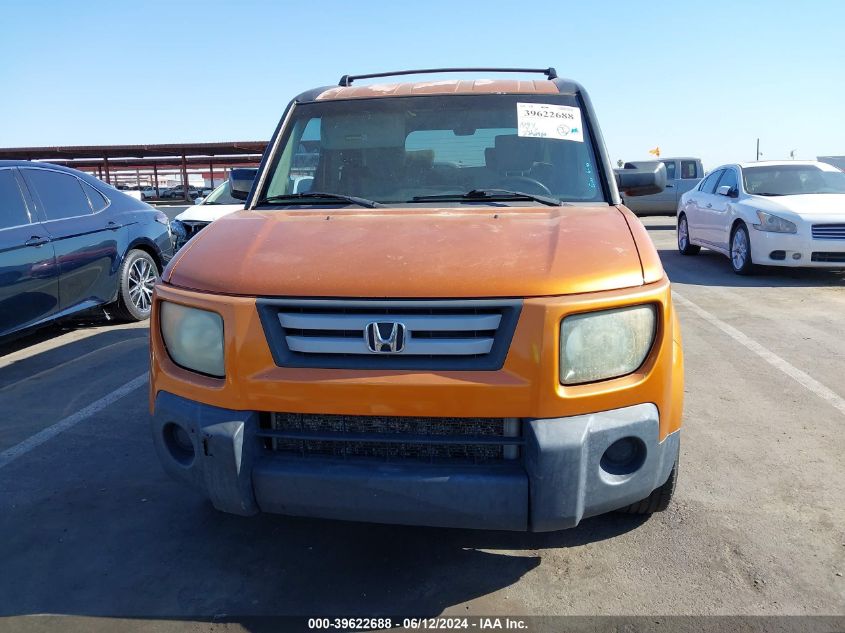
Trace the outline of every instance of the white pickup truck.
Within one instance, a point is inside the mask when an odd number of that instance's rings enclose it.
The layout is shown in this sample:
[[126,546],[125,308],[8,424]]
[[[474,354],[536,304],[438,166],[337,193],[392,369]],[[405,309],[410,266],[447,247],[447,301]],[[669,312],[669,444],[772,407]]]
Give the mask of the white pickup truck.
[[[648,215],[673,215],[677,212],[678,204],[682,195],[693,188],[704,176],[704,170],[700,159],[687,157],[659,159],[666,166],[667,182],[665,189],[659,193],[637,197],[627,197],[622,194],[623,203],[639,216]],[[624,169],[636,167],[631,163],[625,163]]]

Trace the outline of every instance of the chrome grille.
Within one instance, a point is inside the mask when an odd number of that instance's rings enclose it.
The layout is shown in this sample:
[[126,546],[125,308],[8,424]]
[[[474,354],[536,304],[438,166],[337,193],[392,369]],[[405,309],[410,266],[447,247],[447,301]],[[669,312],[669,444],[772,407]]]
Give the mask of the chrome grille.
[[306,353],[367,355],[372,353],[364,331],[371,323],[400,324],[406,333],[401,353],[408,355],[461,355],[488,354],[492,348],[495,332],[498,328],[501,318],[501,314],[387,314],[374,312],[361,314],[303,313],[279,312],[279,320],[286,333],[286,341],[291,351]]
[[259,312],[277,364],[282,366],[368,369],[382,368],[403,369],[499,369],[504,362],[522,302],[511,300],[372,301],[352,300],[265,300],[258,301]]
[[365,458],[385,461],[418,460],[429,462],[444,462],[487,463],[492,461],[517,459],[521,442],[519,421],[514,418],[444,418],[271,413],[268,421],[259,432],[259,436],[264,438],[266,448],[276,453],[302,457]]
[[839,240],[845,240],[845,223],[841,223],[837,224],[815,224],[811,226],[813,239]]

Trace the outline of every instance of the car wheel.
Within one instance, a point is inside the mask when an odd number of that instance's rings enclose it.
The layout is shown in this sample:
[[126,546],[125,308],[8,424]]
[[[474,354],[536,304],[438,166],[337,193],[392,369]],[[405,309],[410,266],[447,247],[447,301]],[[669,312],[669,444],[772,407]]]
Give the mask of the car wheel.
[[683,255],[689,256],[698,254],[700,251],[700,246],[691,244],[689,236],[688,222],[685,214],[681,214],[678,218],[677,229],[677,240],[679,252]]
[[116,308],[116,315],[119,319],[141,321],[149,318],[151,310],[153,286],[160,275],[155,261],[146,251],[134,249],[128,252],[121,266],[119,277],[120,283]]
[[658,512],[664,511],[668,508],[674,493],[677,480],[678,462],[676,461],[666,482],[658,488],[653,491],[649,496],[642,500],[620,509],[616,511],[624,514],[643,515],[649,515]]
[[747,228],[744,224],[740,223],[734,229],[731,235],[730,246],[730,257],[731,265],[735,273],[742,275],[748,275],[753,273],[753,266],[750,240]]

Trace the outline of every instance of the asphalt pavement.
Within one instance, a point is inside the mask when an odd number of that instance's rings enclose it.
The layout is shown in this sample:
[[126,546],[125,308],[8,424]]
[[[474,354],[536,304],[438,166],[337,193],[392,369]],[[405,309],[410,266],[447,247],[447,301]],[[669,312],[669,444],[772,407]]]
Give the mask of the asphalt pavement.
[[442,615],[845,615],[845,318],[845,272],[770,269],[750,278],[733,275],[726,258],[706,251],[696,257],[681,257],[675,249],[674,218],[644,218],[672,282],[682,324],[686,357],[686,399],[679,484],[671,510],[647,519],[610,515],[587,520],[575,529],[551,534],[527,534],[386,526],[271,516],[244,518],[217,513],[209,503],[163,474],[148,434],[147,324],[116,325],[96,320],[50,328],[0,349],[0,630],[258,630],[248,624],[226,623],[226,618],[286,614],[310,616]]

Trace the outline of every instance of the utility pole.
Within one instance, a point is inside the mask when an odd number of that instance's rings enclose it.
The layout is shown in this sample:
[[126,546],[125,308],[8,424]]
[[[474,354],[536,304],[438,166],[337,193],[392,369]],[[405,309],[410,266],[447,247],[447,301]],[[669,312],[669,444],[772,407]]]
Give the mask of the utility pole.
[[760,140],[761,139],[757,138],[756,151],[756,160],[759,161],[761,153],[760,152]]

